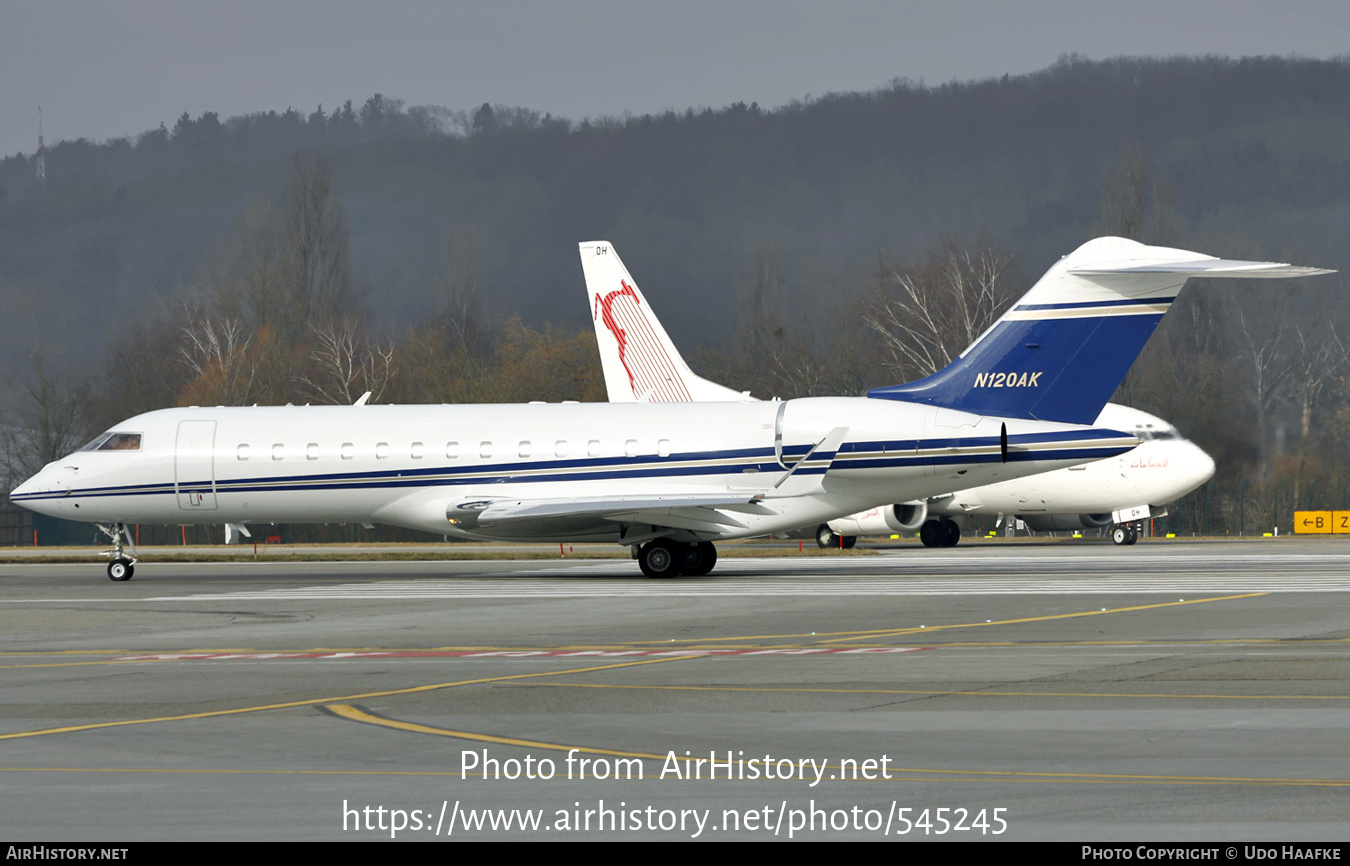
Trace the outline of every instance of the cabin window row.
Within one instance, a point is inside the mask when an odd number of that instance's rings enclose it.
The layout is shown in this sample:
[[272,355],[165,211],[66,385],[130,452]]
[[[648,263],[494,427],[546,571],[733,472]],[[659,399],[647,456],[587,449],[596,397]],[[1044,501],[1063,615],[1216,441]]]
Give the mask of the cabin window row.
[[[320,444],[311,442],[289,454],[285,443],[274,443],[270,449],[270,458],[275,461],[285,460],[289,456],[299,457],[302,453],[306,460],[315,461],[321,458]],[[578,442],[578,453],[574,456],[568,440],[556,440],[553,444],[553,456],[559,458],[581,456]],[[531,440],[520,440],[515,448],[518,458],[529,458],[536,453]],[[411,442],[407,455],[412,459],[419,460],[426,455],[426,445],[422,442]],[[338,453],[342,460],[352,460],[356,454],[356,445],[346,441],[339,446]],[[387,442],[376,442],[374,449],[375,458],[382,460],[391,457],[391,445]],[[446,443],[444,455],[449,460],[459,459],[461,449],[460,442],[451,441]],[[479,443],[478,454],[481,459],[491,459],[494,454],[494,442],[485,440]],[[585,455],[589,457],[599,457],[601,453],[601,442],[593,439],[586,442]],[[238,461],[249,461],[252,451],[252,445],[245,443],[237,445],[236,454]],[[625,440],[624,455],[635,458],[640,452],[638,440]],[[657,456],[666,457],[671,453],[670,440],[662,439],[657,442]]]

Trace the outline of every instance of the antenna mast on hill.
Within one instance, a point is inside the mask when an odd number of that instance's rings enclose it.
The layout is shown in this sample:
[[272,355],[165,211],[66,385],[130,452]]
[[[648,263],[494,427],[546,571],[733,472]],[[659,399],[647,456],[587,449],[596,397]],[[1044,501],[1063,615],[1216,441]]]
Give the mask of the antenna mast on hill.
[[39,121],[39,145],[36,156],[36,179],[45,190],[45,146],[42,133],[42,117],[41,106],[38,107]]

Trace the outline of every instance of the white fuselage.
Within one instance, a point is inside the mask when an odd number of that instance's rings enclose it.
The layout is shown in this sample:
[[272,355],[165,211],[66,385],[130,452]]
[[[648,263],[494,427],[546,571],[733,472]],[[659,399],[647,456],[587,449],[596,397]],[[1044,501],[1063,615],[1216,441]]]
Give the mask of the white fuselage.
[[1135,449],[1116,457],[1019,480],[1016,484],[1000,483],[962,491],[929,502],[929,513],[948,516],[972,513],[998,513],[1031,516],[1043,514],[1105,515],[1139,506],[1159,507],[1175,501],[1206,483],[1216,471],[1213,458],[1162,419],[1142,411],[1117,404],[1107,404],[1098,417],[1096,425],[1134,433],[1141,441]]
[[1105,514],[1139,505],[1161,506],[1173,502],[1204,484],[1214,473],[1214,462],[1202,449],[1187,440],[1145,441],[1127,454],[1019,480],[1014,483],[1004,482],[961,491],[929,503],[929,513],[948,516],[997,513],[1023,515],[1047,514]]
[[[1053,515],[1085,515],[1092,526],[1110,523],[1112,514],[1148,505],[1153,512],[1197,489],[1212,477],[1216,467],[1211,457],[1195,444],[1182,438],[1176,429],[1162,419],[1142,411],[1117,404],[1108,404],[1098,417],[1096,426],[1130,432],[1142,441],[1135,449],[1114,457],[1018,479],[962,489],[926,500],[924,514],[930,517],[1006,514],[1035,519]],[[830,521],[831,530],[840,535],[890,534],[899,531],[884,506]],[[902,527],[916,532],[918,525]]]
[[[859,398],[813,398],[780,402],[641,405],[591,404],[231,407],[167,409],[131,418],[113,430],[140,435],[138,450],[81,451],[52,463],[11,493],[13,502],[52,516],[93,522],[194,524],[306,522],[376,522],[473,538],[624,541],[629,528],[618,506],[602,515],[592,503],[632,497],[674,496],[731,492],[761,498],[755,507],[724,526],[685,531],[684,538],[743,538],[825,520],[882,502],[928,497],[953,489],[952,478],[979,486],[1120,454],[1136,443],[1129,435],[1064,424],[988,418],[890,400]],[[484,525],[449,522],[447,514],[467,503],[508,501],[548,503],[591,502],[584,514]],[[787,467],[842,429],[844,438],[835,453],[786,479]],[[636,516],[631,523],[679,537],[680,515],[665,521]],[[1005,422],[1012,457],[1002,462],[998,437]]]

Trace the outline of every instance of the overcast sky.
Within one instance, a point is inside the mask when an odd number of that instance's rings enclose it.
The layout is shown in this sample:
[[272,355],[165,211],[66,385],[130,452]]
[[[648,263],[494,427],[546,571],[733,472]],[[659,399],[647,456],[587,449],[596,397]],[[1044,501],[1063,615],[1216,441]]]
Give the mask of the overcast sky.
[[43,109],[46,140],[127,136],[210,109],[225,117],[270,109],[332,107],[349,98],[358,104],[376,91],[408,102],[466,109],[487,102],[524,106],[573,118],[756,101],[767,108],[830,91],[869,90],[900,76],[932,83],[1032,72],[1073,51],[1094,59],[1125,55],[1295,55],[1325,59],[1350,52],[1350,3],[1345,0],[1183,0],[966,2],[799,2],[795,0],[685,0],[679,3],[632,0],[380,0],[211,0],[0,0],[0,155],[36,150],[37,105]]

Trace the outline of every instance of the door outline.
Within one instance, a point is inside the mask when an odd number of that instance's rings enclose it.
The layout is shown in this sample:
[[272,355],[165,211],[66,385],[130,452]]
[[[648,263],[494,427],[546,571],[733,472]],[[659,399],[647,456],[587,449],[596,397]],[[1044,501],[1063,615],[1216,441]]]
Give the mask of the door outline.
[[184,511],[209,511],[217,509],[217,503],[214,473],[214,444],[216,425],[215,420],[191,420],[179,422],[174,453],[175,469],[175,490],[179,508]]

